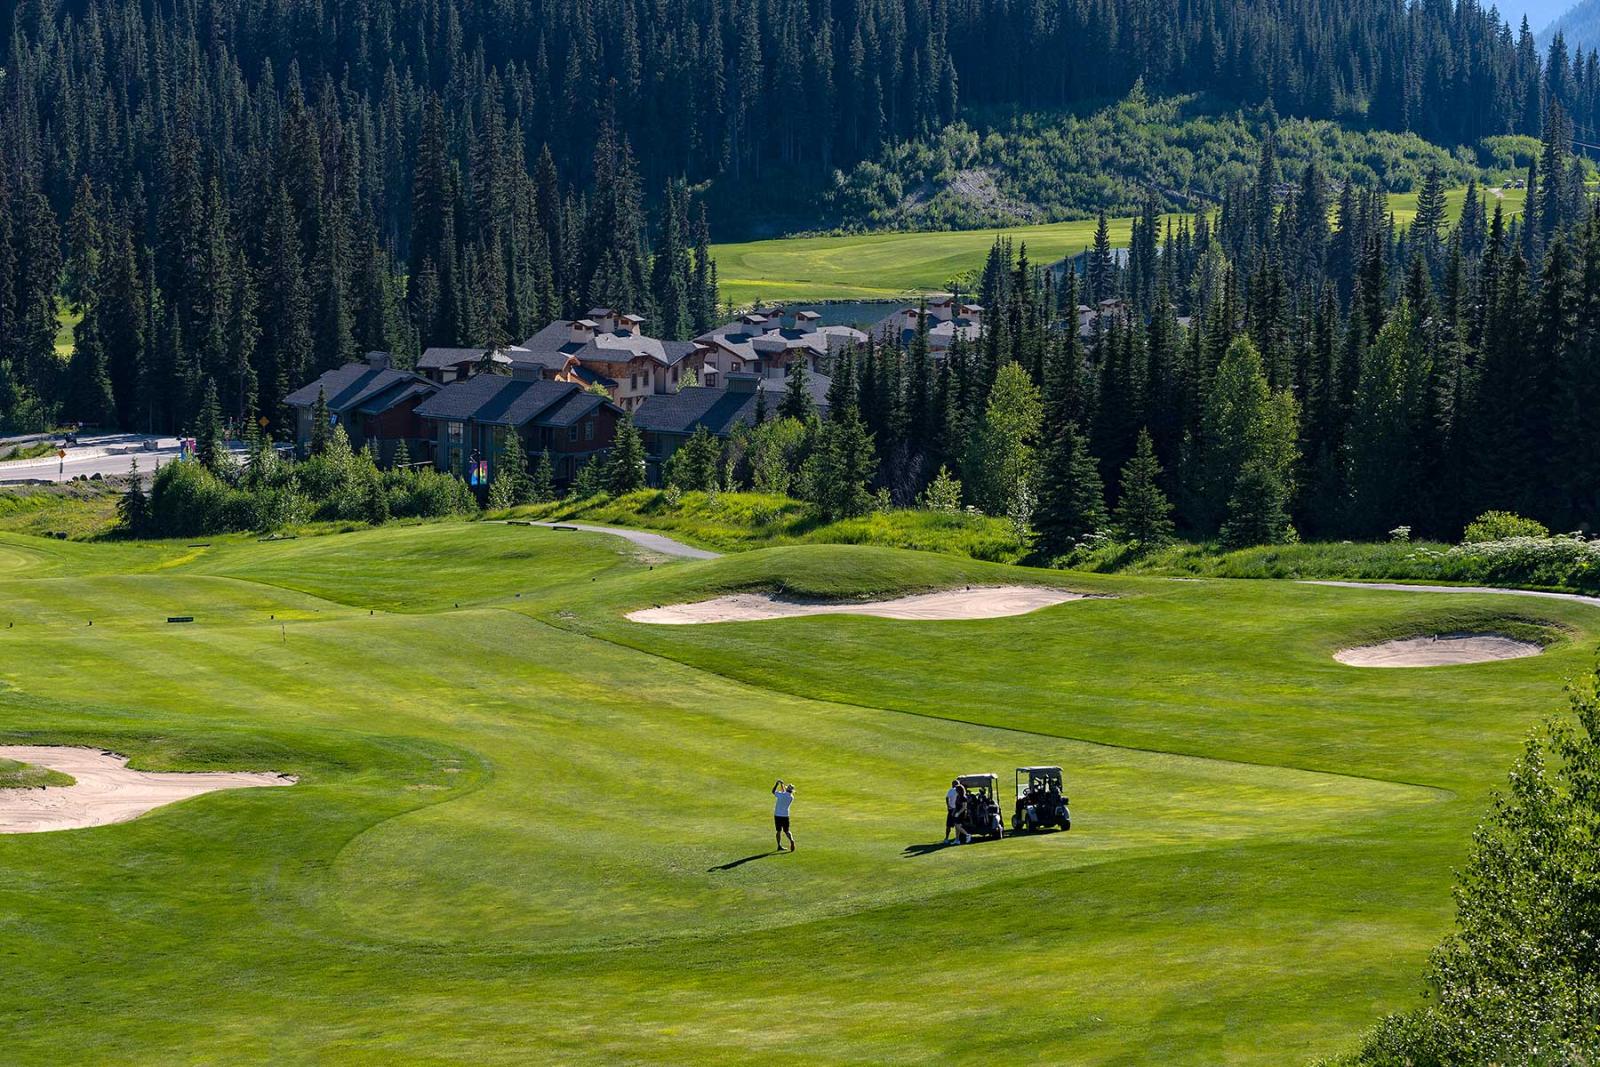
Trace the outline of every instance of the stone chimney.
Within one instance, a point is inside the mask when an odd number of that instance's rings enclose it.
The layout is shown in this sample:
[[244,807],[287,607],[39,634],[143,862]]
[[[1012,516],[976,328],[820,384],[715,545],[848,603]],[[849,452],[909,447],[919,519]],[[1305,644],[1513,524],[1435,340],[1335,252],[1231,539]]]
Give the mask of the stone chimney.
[[760,380],[760,374],[744,372],[731,372],[726,375],[727,391],[731,393],[753,393],[757,390]]
[[570,343],[584,344],[593,340],[596,334],[597,323],[591,319],[572,320],[569,324],[569,339]]
[[367,364],[375,368],[386,369],[392,366],[392,353],[385,351],[370,351],[365,354],[364,360]]
[[795,329],[802,333],[813,333],[817,331],[821,315],[814,311],[802,311],[795,314]]

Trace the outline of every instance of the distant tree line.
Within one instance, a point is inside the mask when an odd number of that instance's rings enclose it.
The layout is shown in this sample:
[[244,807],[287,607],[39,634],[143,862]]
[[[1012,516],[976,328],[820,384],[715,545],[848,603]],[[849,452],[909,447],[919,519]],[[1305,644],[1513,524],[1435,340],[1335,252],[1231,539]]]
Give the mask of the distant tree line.
[[1565,143],[1565,115],[1552,103],[1542,152],[1528,170],[1528,212],[1515,220],[1474,185],[1453,225],[1438,170],[1424,181],[1414,222],[1397,227],[1381,194],[1347,185],[1334,197],[1315,162],[1286,174],[1268,137],[1251,180],[1232,187],[1219,210],[1172,225],[1147,206],[1124,256],[1112,251],[1102,226],[1094,248],[1064,272],[1039,269],[1021,248],[997,241],[975,294],[987,326],[981,341],[958,341],[946,359],[930,359],[925,332],[872,345],[839,360],[834,383],[847,382],[878,460],[871,484],[905,505],[922,498],[943,470],[961,476],[964,501],[993,514],[1024,517],[1048,557],[1071,553],[1104,533],[1161,530],[1168,515],[1188,535],[1250,545],[1295,537],[1374,537],[1403,526],[1423,535],[1455,538],[1471,518],[1495,507],[1532,517],[1558,530],[1591,529],[1600,521],[1600,218]]

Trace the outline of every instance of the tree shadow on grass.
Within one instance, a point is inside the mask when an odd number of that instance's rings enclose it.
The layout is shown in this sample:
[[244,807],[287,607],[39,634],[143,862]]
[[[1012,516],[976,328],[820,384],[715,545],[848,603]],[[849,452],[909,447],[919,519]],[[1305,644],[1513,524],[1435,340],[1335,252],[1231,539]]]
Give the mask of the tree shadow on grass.
[[777,850],[773,850],[756,854],[708,868],[707,873],[732,870],[745,864],[780,854]]

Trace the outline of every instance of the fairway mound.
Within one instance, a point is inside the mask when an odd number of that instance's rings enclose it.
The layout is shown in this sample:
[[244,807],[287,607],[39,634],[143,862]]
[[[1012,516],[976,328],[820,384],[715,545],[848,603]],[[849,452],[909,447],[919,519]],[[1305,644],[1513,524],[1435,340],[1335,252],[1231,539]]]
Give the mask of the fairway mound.
[[1542,653],[1542,647],[1536,643],[1493,633],[1451,633],[1434,636],[1421,636],[1344,649],[1334,654],[1336,660],[1350,666],[1387,668],[1461,665],[1534,656]]
[[0,757],[63,772],[76,779],[75,785],[34,788],[0,789],[0,833],[26,833],[98,826],[127,821],[167,804],[213,791],[251,787],[285,786],[295,784],[294,776],[254,772],[206,772],[160,773],[129,770],[126,757],[89,748],[50,746],[2,746]]
[[736,594],[693,603],[638,610],[626,615],[630,621],[668,625],[755,621],[823,614],[857,614],[900,620],[979,620],[1021,615],[1056,604],[1085,598],[1083,594],[1047,587],[1023,586],[972,587],[865,602],[808,600],[767,594]]

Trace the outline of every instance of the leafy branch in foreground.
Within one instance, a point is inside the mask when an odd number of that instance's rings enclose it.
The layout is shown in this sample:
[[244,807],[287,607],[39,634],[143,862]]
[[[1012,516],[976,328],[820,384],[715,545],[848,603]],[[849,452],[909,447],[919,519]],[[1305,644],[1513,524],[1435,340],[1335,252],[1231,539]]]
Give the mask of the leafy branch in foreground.
[[1511,773],[1508,792],[1495,798],[1493,809],[1476,831],[1469,859],[1456,878],[1457,930],[1433,955],[1427,975],[1431,1004],[1417,1011],[1384,1019],[1350,1063],[1370,1067],[1493,1064],[1588,1065],[1600,1057],[1600,796],[1600,678],[1592,671],[1571,685],[1572,718],[1550,721],[1542,736],[1531,737]]

